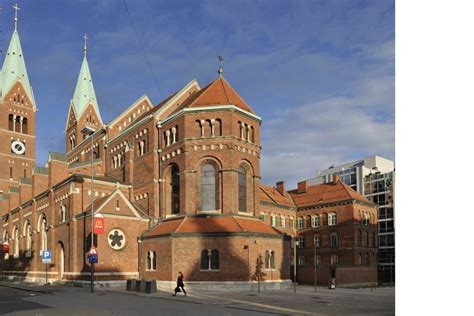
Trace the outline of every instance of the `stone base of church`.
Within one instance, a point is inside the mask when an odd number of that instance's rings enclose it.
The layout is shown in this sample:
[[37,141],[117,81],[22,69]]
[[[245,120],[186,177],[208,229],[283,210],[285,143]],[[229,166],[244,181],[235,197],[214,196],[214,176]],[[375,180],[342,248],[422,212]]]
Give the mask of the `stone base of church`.
[[[190,281],[185,283],[185,289],[192,291],[211,291],[220,292],[224,291],[235,292],[258,291],[258,282],[254,281],[214,281],[210,282],[200,281]],[[260,282],[260,290],[264,291],[271,290],[282,290],[291,288],[292,284],[292,280],[281,280],[277,281],[264,281]],[[157,290],[173,292],[176,286],[176,281],[156,281]]]

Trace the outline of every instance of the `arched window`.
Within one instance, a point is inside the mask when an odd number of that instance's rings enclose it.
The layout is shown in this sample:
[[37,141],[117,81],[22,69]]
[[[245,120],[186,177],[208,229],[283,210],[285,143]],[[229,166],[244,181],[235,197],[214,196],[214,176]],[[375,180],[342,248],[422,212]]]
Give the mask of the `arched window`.
[[265,251],[265,269],[270,269],[270,253],[267,249],[267,251]]
[[210,261],[209,259],[208,250],[203,250],[201,253],[201,270],[209,270],[209,265]]
[[23,118],[22,123],[22,133],[27,134],[28,134],[28,120],[27,118]]
[[19,257],[19,232],[18,227],[15,226],[13,231],[14,247],[14,257],[17,258]]
[[155,251],[148,251],[147,256],[147,270],[152,271],[156,270],[156,255]]
[[217,210],[216,195],[216,191],[217,187],[216,182],[216,171],[215,167],[211,164],[207,164],[202,167],[201,182],[201,210],[205,211],[206,210]]
[[40,219],[39,224],[38,231],[39,229],[41,243],[40,244],[41,247],[40,250],[47,250],[47,223],[46,216],[43,214]]
[[337,233],[333,232],[330,237],[330,241],[331,247],[338,247],[338,237]]
[[270,251],[270,269],[275,269],[275,253],[272,249],[272,251]]
[[314,246],[316,247],[320,247],[320,235],[318,234],[316,235],[314,235]]
[[14,131],[14,118],[13,114],[11,114],[9,115],[8,128],[10,131]]
[[215,128],[214,126],[215,132],[215,136],[222,136],[222,121],[220,119],[216,119],[215,122]]
[[297,228],[299,229],[303,229],[304,227],[304,218],[302,217],[298,217],[297,222],[297,226],[298,224]]
[[178,214],[180,211],[180,185],[179,168],[175,165],[173,165],[171,169],[171,213],[174,214]]
[[63,205],[60,206],[59,215],[59,222],[62,223],[66,221],[66,207]]
[[362,264],[362,255],[363,254],[359,253],[357,259],[357,264],[360,265]]
[[219,270],[219,253],[218,251],[214,249],[211,253],[211,270]]
[[32,237],[33,233],[30,222],[28,220],[25,224],[24,235],[26,238],[26,240],[25,247],[27,251],[30,251],[32,247]]
[[239,211],[242,212],[247,212],[247,191],[246,174],[246,170],[242,166],[238,168],[238,187],[239,207]]

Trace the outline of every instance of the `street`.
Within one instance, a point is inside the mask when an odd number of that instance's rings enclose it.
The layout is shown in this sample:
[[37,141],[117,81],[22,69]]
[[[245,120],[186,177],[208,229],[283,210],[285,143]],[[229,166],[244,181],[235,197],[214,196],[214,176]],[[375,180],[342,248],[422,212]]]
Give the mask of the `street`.
[[369,289],[341,289],[329,290],[325,288],[318,288],[318,292],[314,294],[314,288],[307,286],[298,286],[296,295],[292,291],[269,291],[258,294],[254,293],[211,292],[189,293],[187,297],[181,296],[172,297],[171,293],[159,292],[155,294],[147,294],[99,288],[93,294],[86,288],[66,286],[27,286],[23,284],[2,282],[0,286],[0,313],[10,315],[158,315],[278,315],[395,315],[395,301],[394,288],[379,288],[373,291]]

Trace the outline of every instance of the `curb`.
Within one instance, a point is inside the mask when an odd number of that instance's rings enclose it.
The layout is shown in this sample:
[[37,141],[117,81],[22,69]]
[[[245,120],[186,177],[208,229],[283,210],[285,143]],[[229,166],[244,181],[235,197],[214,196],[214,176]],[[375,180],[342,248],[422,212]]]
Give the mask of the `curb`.
[[45,290],[37,289],[15,285],[6,284],[4,283],[0,283],[1,288],[2,287],[5,287],[15,289],[32,292],[40,293],[45,294],[49,294],[54,295],[54,293],[50,291]]

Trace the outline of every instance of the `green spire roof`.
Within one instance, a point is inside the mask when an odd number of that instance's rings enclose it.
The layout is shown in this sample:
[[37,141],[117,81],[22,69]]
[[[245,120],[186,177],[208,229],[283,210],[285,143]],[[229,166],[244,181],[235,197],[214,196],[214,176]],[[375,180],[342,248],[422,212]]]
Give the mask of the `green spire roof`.
[[78,120],[89,103],[92,103],[94,107],[101,122],[102,120],[100,113],[99,108],[91,75],[86,56],[84,56],[73,97],[72,101],[71,99]]
[[20,80],[22,83],[28,96],[33,104],[33,107],[36,108],[36,104],[31,86],[30,85],[27,72],[23,54],[17,29],[15,29],[12,36],[5,58],[2,69],[0,79],[0,92],[3,97],[10,90],[17,80]]

